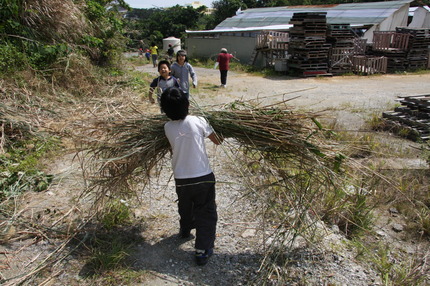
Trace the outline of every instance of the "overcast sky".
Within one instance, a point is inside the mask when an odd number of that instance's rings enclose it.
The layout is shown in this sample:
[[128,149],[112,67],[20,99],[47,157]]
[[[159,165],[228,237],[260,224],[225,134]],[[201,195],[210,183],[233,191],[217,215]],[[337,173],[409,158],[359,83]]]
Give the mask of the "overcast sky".
[[[125,2],[129,4],[132,8],[146,8],[169,7],[177,5],[179,5],[183,6],[187,4],[190,4],[194,1],[190,0],[161,0],[163,1],[157,0],[125,0]],[[207,7],[212,7],[211,3],[215,0],[197,0]]]

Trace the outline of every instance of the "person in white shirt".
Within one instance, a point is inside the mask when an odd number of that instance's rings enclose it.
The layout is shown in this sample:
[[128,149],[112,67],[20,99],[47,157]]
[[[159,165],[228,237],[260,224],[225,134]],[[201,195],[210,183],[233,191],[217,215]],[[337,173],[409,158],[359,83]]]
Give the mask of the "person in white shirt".
[[215,144],[221,144],[223,140],[203,117],[188,115],[189,101],[187,96],[180,88],[170,87],[161,94],[161,107],[171,121],[165,122],[164,129],[172,149],[172,166],[178,198],[178,210],[180,217],[180,237],[189,239],[191,229],[196,228],[195,249],[196,247],[195,257],[197,265],[205,265],[213,252],[216,230],[216,224],[218,219],[215,198],[215,177],[210,166],[205,145],[205,138],[209,138]]

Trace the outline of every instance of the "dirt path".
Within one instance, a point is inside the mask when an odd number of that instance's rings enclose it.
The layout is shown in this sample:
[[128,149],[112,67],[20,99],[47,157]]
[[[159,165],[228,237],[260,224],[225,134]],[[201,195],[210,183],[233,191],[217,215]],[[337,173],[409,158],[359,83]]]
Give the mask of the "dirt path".
[[[204,105],[223,104],[239,100],[253,100],[258,99],[263,105],[281,101],[281,100],[295,98],[287,103],[297,108],[316,111],[329,110],[329,114],[336,118],[346,128],[352,130],[360,128],[366,119],[373,114],[379,114],[383,111],[392,110],[396,103],[395,99],[401,96],[421,95],[430,93],[430,74],[414,75],[399,74],[391,75],[357,76],[340,76],[324,78],[307,78],[295,79],[284,76],[272,77],[264,77],[241,73],[229,72],[227,88],[217,88],[220,83],[218,70],[199,68],[195,68],[199,82],[198,90],[191,88],[190,92],[198,103]],[[156,69],[149,65],[145,65],[138,68],[138,70],[157,75]]]

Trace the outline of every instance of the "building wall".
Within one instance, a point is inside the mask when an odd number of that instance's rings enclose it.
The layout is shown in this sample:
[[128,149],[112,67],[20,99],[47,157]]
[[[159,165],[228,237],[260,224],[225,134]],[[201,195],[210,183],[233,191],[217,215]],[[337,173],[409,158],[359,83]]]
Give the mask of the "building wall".
[[[249,36],[249,33],[245,33],[246,36],[221,35],[212,38],[206,37],[205,38],[190,34],[185,41],[185,47],[190,58],[210,58],[215,60],[221,48],[226,48],[228,52],[232,54],[236,57],[243,63],[247,64],[250,59],[256,44],[256,37]],[[236,34],[242,34],[241,32]]]

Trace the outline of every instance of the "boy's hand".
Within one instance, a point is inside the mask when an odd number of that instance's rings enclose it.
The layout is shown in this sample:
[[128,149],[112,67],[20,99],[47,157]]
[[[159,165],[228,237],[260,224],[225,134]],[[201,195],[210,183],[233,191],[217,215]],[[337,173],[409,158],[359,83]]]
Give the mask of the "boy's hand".
[[149,100],[151,104],[154,104],[155,102],[154,98],[150,97],[149,96]]

